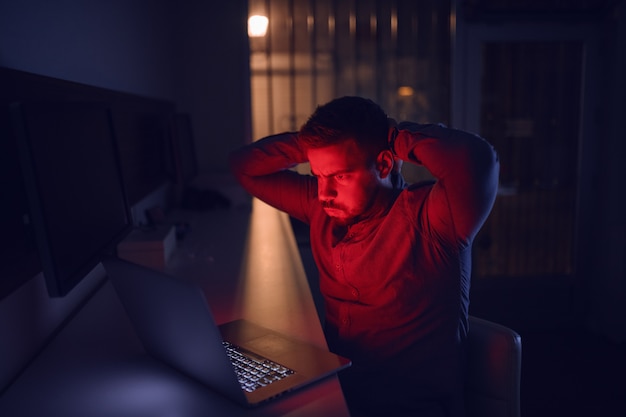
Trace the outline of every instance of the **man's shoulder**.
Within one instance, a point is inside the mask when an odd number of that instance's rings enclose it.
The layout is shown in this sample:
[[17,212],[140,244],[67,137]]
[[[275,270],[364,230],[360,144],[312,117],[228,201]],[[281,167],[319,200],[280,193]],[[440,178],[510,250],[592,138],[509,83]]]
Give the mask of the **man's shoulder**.
[[436,180],[423,180],[425,181],[421,181],[410,184],[404,189],[409,192],[419,190],[419,189],[430,188],[435,184]]
[[400,193],[396,201],[395,206],[399,205],[413,212],[416,205],[419,205],[425,201],[436,181],[432,180],[427,180],[413,183],[406,186],[404,188]]
[[417,182],[407,185],[403,191],[402,191],[401,195],[404,195],[404,198],[413,198],[427,195],[430,191],[436,182],[435,180],[426,180]]

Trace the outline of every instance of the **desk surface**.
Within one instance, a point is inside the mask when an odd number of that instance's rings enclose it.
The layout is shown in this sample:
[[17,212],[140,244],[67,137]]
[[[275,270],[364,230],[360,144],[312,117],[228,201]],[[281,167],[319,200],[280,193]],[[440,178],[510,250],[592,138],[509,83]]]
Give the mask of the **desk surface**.
[[[349,415],[337,377],[331,377],[273,402],[254,409],[246,409],[239,406],[155,360],[145,353],[110,283],[106,280],[104,285],[0,399],[0,416],[81,416],[177,416],[313,416],[336,417]],[[242,317],[321,346],[326,345],[288,217],[253,199],[253,210],[238,209],[200,213],[174,213],[171,219],[190,223],[190,233],[178,246],[164,272],[201,285],[218,323]]]

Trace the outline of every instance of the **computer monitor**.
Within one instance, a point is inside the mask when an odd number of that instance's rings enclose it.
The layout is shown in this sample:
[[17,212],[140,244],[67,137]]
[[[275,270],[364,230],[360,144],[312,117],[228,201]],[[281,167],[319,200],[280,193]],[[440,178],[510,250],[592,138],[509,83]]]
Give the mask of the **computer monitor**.
[[64,296],[74,287],[99,263],[103,256],[113,253],[117,244],[131,229],[132,222],[124,190],[109,109],[106,105],[96,103],[40,102],[15,103],[11,107],[13,125],[17,142],[30,216],[49,295],[55,297]]
[[32,233],[32,228],[24,214],[28,209],[25,191],[21,179],[21,170],[17,156],[16,143],[13,136],[9,111],[0,111],[0,177],[2,185],[2,214],[0,218],[0,230],[2,230],[2,237],[0,245],[0,301],[41,271],[39,258]]
[[133,206],[165,184],[173,180],[174,165],[170,149],[170,133],[168,128],[169,112],[165,110],[151,109],[122,108],[118,106],[112,114],[114,127],[119,145],[119,154],[128,202]]
[[195,146],[190,115],[186,113],[175,113],[172,119],[172,147],[174,156],[176,171],[176,179],[178,183],[185,186],[190,184],[196,177],[198,173]]

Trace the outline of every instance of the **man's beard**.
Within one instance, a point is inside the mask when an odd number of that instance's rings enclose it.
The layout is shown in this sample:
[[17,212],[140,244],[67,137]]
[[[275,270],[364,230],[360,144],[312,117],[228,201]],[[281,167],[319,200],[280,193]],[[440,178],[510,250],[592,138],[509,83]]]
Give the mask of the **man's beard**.
[[357,222],[357,218],[355,216],[351,216],[344,206],[338,205],[331,201],[329,202],[321,202],[321,206],[325,211],[328,216],[331,217],[336,224],[342,226],[348,226]]

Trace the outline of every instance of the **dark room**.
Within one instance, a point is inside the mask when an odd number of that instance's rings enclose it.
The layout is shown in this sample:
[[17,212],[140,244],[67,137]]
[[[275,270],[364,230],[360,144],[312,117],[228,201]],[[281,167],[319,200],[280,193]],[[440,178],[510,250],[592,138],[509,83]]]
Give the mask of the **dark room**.
[[626,150],[621,122],[626,114],[626,1],[620,0],[195,0],[0,0],[0,169],[4,191],[1,222],[4,233],[0,262],[0,413],[5,417],[259,416],[340,417],[409,416],[485,417],[626,416],[626,190],[621,168]]

